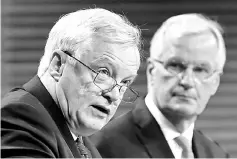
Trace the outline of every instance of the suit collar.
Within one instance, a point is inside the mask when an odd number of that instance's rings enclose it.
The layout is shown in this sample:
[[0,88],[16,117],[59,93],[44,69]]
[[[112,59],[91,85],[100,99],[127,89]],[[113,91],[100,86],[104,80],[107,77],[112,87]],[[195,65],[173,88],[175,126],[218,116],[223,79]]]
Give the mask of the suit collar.
[[94,145],[89,139],[88,137],[83,137],[83,140],[86,147],[90,150],[92,157],[93,158],[102,158],[100,154]]
[[177,137],[181,135],[188,139],[190,145],[191,145],[193,136],[194,124],[193,122],[182,134],[181,134],[173,124],[166,118],[155,104],[153,101],[151,94],[148,93],[146,97],[145,98],[145,103],[149,111],[155,119],[159,125],[167,141],[169,141],[173,140]]
[[206,139],[205,140],[202,134],[199,133],[201,132],[195,131],[194,130],[193,144],[193,148],[192,146],[195,156],[198,158],[212,158],[216,157],[212,155],[214,154],[211,153],[210,146]]
[[[157,123],[152,115],[149,111],[145,103],[145,100],[140,98],[137,103],[135,108],[132,110],[132,114],[134,122],[137,128],[136,133],[139,138],[144,145],[150,157],[155,158],[174,158],[173,154],[162,132],[160,127]],[[193,147],[192,148],[196,159],[197,158],[212,158],[214,157],[209,149],[210,146],[204,138],[202,134],[201,134],[196,130],[194,130],[193,135],[192,143]]]
[[74,141],[67,124],[65,119],[63,115],[61,110],[54,101],[53,99],[45,87],[40,80],[38,76],[36,76],[29,81],[29,82],[24,85],[23,86],[24,89],[29,92],[33,95],[41,102],[44,107],[48,112],[56,124],[61,133],[69,147],[73,154],[76,158],[80,158],[80,156]]
[[137,135],[143,143],[146,148],[148,154],[153,158],[174,158],[174,157],[168,144],[159,126],[154,118],[149,111],[145,103],[144,99],[139,99],[137,104],[134,110],[132,111],[133,117],[134,122],[138,129],[138,131],[136,131]]

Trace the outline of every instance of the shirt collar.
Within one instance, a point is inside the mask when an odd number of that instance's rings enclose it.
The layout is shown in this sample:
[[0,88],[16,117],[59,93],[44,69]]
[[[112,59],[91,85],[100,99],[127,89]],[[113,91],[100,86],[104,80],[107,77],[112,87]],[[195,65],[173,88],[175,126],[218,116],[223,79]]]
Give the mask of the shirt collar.
[[70,131],[74,140],[74,142],[77,138],[77,136],[71,131]]
[[172,140],[177,137],[181,135],[187,138],[190,143],[192,140],[194,127],[194,123],[190,125],[190,127],[181,134],[177,131],[173,124],[165,117],[157,107],[153,101],[151,95],[150,96],[149,92],[145,98],[145,102],[148,108],[148,109],[155,119],[160,126],[163,133],[167,141],[170,140]]

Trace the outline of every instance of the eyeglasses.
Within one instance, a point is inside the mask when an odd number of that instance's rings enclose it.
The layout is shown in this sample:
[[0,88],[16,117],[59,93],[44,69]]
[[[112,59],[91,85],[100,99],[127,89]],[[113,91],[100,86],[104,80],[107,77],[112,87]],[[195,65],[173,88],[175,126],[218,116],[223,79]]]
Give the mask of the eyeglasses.
[[132,103],[139,97],[139,93],[135,91],[135,90],[130,87],[126,85],[119,85],[116,80],[104,72],[104,70],[98,71],[95,70],[88,66],[84,63],[73,56],[67,51],[63,51],[63,52],[77,61],[90,70],[94,73],[96,74],[96,75],[93,80],[93,83],[99,88],[100,88],[103,94],[107,93],[111,91],[117,86],[119,89],[120,94],[123,94],[122,98],[120,98],[123,102],[128,103]]
[[[174,58],[170,58],[170,59],[166,61],[162,61],[155,59],[153,59],[154,61],[159,63],[162,64],[165,69],[166,70],[171,74],[175,76],[181,77],[179,75],[184,73],[187,69],[189,67],[187,62],[185,62],[180,59]],[[199,64],[201,65],[195,64],[192,68],[193,76],[200,81],[203,82],[209,81],[214,74],[217,74],[222,75],[222,72],[221,72],[217,70],[213,70],[209,64]]]

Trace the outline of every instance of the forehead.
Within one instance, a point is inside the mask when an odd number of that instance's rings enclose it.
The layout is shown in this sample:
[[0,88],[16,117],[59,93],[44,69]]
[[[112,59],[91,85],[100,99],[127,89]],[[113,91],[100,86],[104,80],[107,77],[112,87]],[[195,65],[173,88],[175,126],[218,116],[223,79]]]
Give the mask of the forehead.
[[107,43],[103,41],[98,39],[93,42],[89,50],[87,51],[90,53],[86,53],[84,58],[90,63],[94,63],[101,64],[109,63],[109,64],[114,66],[115,67],[120,67],[124,69],[130,70],[136,73],[139,68],[140,64],[140,56],[138,48],[135,46],[127,47],[121,46],[123,45],[113,44]]
[[195,63],[208,63],[211,65],[215,65],[219,51],[217,41],[215,37],[211,32],[209,33],[206,32],[205,34],[201,34],[191,35],[184,36],[172,41],[171,47],[169,49],[168,53],[164,53],[164,58],[168,58],[177,57],[181,58],[188,62]]

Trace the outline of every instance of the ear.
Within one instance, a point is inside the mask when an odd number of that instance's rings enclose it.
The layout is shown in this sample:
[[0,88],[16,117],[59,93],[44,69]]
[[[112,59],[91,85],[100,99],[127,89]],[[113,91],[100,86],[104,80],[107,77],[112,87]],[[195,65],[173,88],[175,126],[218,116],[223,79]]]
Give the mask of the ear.
[[63,52],[60,50],[55,50],[52,56],[51,61],[49,67],[49,74],[53,77],[56,82],[58,82],[60,78],[62,75],[66,61],[66,57],[67,55]]
[[220,81],[220,76],[216,76],[214,80],[213,79],[212,88],[211,95],[214,95],[217,91],[219,87]]
[[149,59],[148,58],[147,65],[147,70],[146,71],[148,83],[151,83],[149,84],[153,85],[154,80],[155,66],[153,61]]

